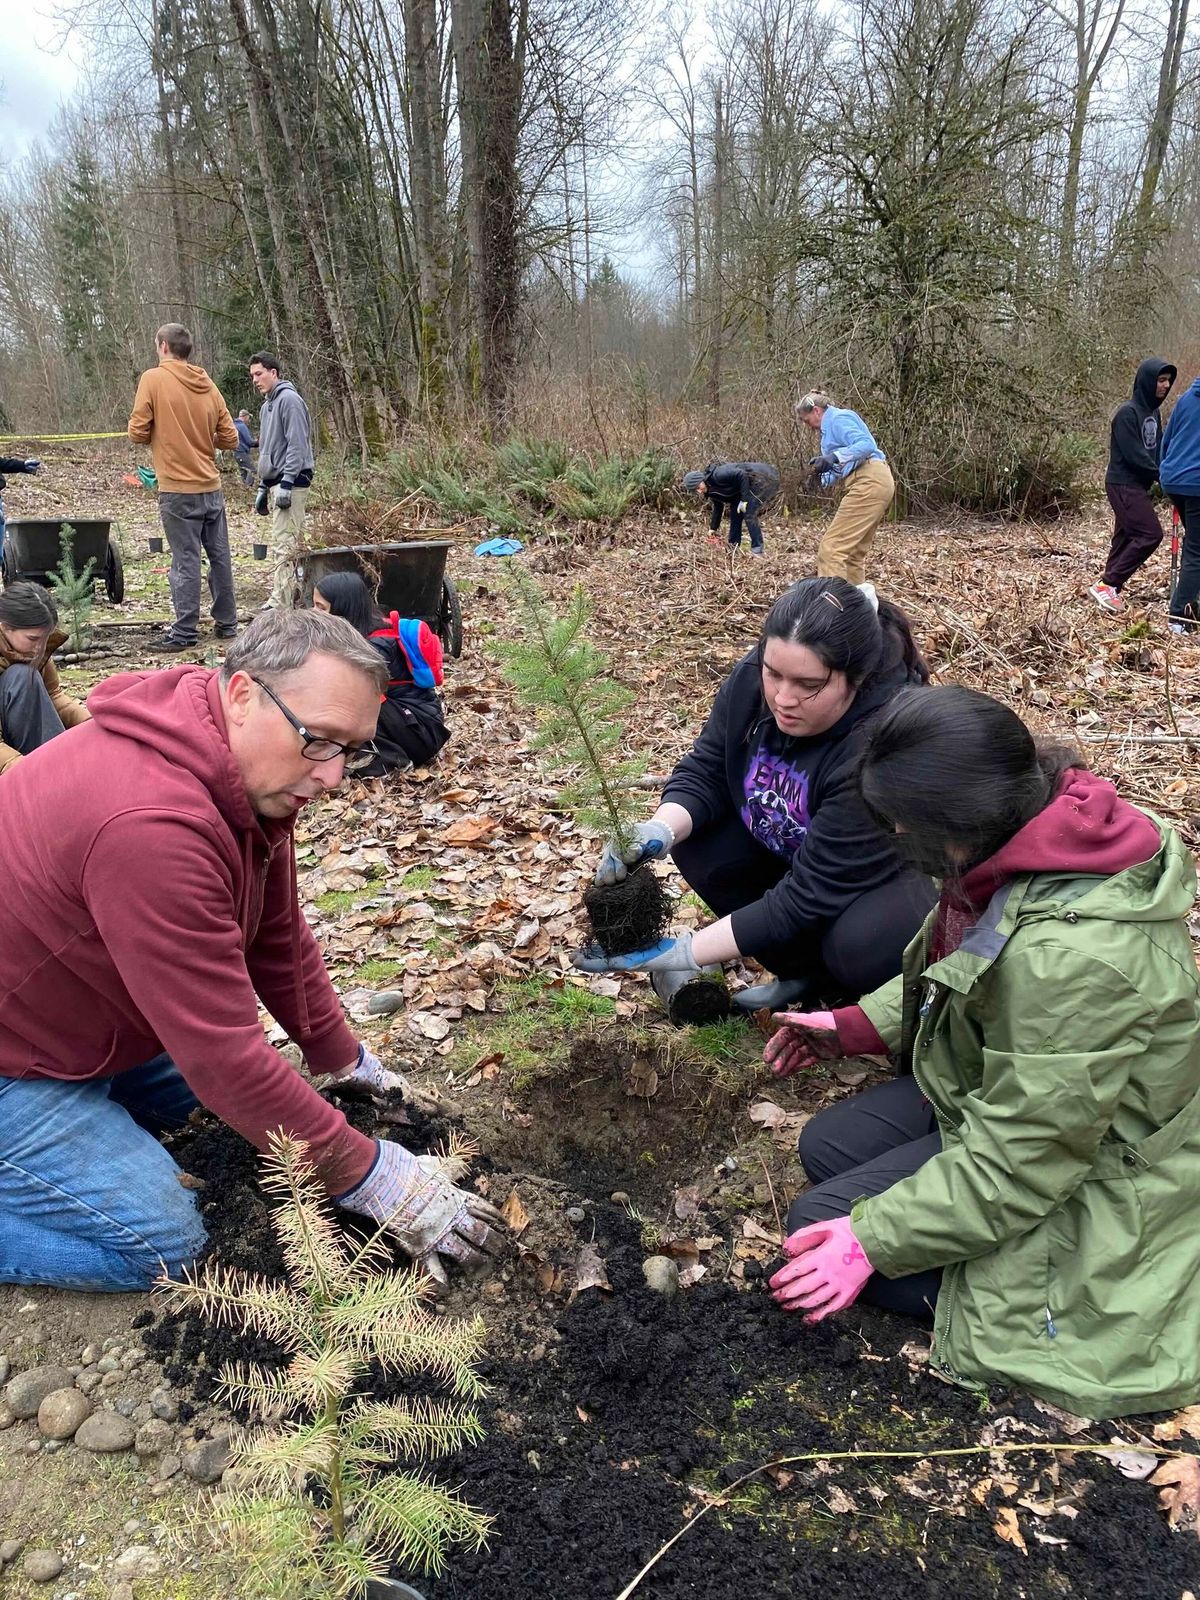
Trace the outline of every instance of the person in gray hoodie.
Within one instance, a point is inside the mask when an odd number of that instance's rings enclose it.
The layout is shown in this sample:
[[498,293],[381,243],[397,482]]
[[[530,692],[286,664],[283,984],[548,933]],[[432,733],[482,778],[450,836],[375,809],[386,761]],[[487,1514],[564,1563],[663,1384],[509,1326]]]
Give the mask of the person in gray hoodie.
[[281,377],[279,359],[263,350],[250,357],[249,369],[251,380],[264,402],[259,417],[259,485],[254,508],[259,515],[271,514],[270,537],[276,564],[269,607],[289,606],[295,603],[294,555],[303,535],[306,499],[313,475],[312,421],[307,406],[290,381]]

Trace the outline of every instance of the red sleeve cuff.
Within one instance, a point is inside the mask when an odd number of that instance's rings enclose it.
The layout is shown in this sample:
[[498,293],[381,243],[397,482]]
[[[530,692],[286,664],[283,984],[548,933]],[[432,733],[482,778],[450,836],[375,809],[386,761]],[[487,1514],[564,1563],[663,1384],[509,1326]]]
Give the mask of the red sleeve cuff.
[[867,1055],[890,1055],[888,1046],[867,1015],[859,1005],[833,1010],[833,1016],[840,1045],[847,1056]]

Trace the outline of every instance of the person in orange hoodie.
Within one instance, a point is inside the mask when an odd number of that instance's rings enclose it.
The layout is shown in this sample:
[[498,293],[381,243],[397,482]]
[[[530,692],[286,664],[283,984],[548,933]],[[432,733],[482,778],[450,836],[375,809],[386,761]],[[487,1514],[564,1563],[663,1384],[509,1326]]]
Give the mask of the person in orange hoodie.
[[189,329],[171,322],[157,329],[158,367],[142,373],[127,431],[132,442],[149,444],[159,488],[160,519],[172,553],[169,582],[176,621],[150,649],[173,653],[193,648],[198,636],[202,550],[208,557],[213,620],[217,639],[232,639],[237,633],[237,609],[225,507],[215,449],[236,449],[239,437],[224,399],[204,369],[189,362],[194,345]]

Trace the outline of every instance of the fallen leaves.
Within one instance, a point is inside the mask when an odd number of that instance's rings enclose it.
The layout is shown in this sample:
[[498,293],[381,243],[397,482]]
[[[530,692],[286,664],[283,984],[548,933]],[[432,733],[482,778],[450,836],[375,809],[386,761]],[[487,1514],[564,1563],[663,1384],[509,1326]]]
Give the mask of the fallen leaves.
[[1200,1538],[1200,1456],[1182,1456],[1170,1459],[1161,1466],[1148,1481],[1160,1490],[1159,1499],[1171,1526],[1189,1529]]
[[500,825],[494,818],[485,817],[465,817],[458,820],[440,834],[441,840],[448,845],[475,848],[489,848]]
[[1200,1439],[1200,1405],[1193,1405],[1183,1409],[1162,1423],[1157,1424],[1152,1431],[1154,1439],[1164,1441],[1174,1441],[1185,1435],[1195,1439]]
[[529,1226],[530,1220],[529,1212],[523,1204],[515,1187],[501,1208],[500,1213],[512,1236],[516,1238]]
[[572,1292],[572,1296],[591,1288],[597,1288],[611,1293],[612,1287],[603,1261],[595,1244],[588,1243],[581,1246],[576,1259],[574,1284]]
[[1013,1508],[1005,1506],[996,1510],[993,1523],[993,1530],[998,1538],[1018,1549],[1023,1554],[1028,1555],[1028,1548],[1020,1528],[1016,1512]]

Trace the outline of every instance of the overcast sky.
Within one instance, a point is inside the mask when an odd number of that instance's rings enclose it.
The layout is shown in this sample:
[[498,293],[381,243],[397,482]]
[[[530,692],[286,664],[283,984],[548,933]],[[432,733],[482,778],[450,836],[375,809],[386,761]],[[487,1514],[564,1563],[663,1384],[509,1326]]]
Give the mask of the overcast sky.
[[32,142],[47,132],[63,98],[69,95],[77,80],[77,69],[68,52],[58,48],[59,26],[55,19],[53,6],[44,0],[31,6],[24,0],[0,0],[0,38],[5,42],[0,61],[0,165],[22,156]]

